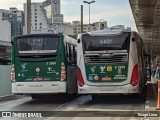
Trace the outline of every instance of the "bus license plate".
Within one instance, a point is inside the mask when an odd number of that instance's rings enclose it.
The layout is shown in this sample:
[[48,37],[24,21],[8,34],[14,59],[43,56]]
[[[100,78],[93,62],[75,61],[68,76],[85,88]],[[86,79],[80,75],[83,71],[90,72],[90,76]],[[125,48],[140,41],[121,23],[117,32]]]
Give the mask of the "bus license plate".
[[42,81],[42,78],[38,77],[33,79],[35,80],[33,81]]
[[111,77],[102,77],[102,80],[107,80],[105,81],[111,80]]

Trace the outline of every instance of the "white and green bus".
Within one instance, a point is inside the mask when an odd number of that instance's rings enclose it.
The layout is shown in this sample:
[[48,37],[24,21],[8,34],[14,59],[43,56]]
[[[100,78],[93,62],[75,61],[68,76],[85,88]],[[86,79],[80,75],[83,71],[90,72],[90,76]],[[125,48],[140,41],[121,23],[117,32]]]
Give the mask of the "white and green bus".
[[77,92],[77,80],[76,75],[77,75],[75,70],[76,68],[76,60],[77,40],[62,34],[32,34],[28,35],[16,36],[12,38],[12,66],[11,73],[12,89],[12,93],[17,94],[31,94],[32,98],[37,98],[44,95],[50,94],[67,93],[72,94]]
[[146,73],[145,56],[146,52],[144,47],[143,42],[138,33],[126,30],[114,29],[105,29],[103,30],[95,31],[81,34],[78,36],[77,53],[78,81],[77,79],[78,85],[78,93],[81,94],[128,94],[141,93],[145,86],[147,81],[146,78]]

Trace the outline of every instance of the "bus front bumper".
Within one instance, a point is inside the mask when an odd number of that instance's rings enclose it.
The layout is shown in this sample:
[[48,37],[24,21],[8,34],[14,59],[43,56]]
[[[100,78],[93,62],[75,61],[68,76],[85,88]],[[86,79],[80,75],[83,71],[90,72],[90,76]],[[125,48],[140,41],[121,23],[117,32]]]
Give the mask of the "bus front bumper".
[[117,86],[95,86],[83,85],[82,87],[78,86],[78,93],[81,94],[126,94],[139,93],[139,87],[138,85],[133,87],[131,84],[125,84],[127,85]]
[[53,82],[20,82],[12,83],[12,93],[17,94],[31,94],[35,93],[39,94],[37,93],[42,94],[40,93],[44,94],[43,93],[47,94],[48,92],[48,94],[57,93],[66,93],[66,82],[55,81]]

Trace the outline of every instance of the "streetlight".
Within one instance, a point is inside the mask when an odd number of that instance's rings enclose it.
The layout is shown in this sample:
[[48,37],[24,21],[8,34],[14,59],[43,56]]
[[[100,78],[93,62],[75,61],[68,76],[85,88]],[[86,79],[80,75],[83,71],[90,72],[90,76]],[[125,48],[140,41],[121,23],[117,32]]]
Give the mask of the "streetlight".
[[89,2],[87,1],[82,1],[85,3],[89,4],[89,32],[90,30],[90,4],[95,2],[95,0]]
[[25,28],[26,26],[26,32],[27,34],[31,34],[31,0],[26,0],[26,10],[27,14],[25,14],[26,24]]

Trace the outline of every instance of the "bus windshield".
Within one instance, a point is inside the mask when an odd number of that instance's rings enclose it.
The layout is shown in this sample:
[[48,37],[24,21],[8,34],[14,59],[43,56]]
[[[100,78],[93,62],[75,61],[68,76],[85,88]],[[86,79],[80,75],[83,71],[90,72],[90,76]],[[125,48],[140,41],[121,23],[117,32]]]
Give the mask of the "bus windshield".
[[127,33],[123,33],[119,35],[105,36],[92,36],[88,34],[83,35],[82,39],[84,47],[84,50],[87,51],[94,51],[109,50],[127,50],[129,49],[130,35]]
[[31,37],[26,37],[18,38],[17,41],[17,45],[18,51],[20,54],[31,53],[55,53],[57,51],[59,38],[58,37],[44,36],[45,37],[39,36],[40,37],[36,36],[31,36],[33,37],[29,36]]

